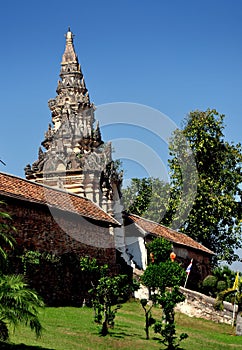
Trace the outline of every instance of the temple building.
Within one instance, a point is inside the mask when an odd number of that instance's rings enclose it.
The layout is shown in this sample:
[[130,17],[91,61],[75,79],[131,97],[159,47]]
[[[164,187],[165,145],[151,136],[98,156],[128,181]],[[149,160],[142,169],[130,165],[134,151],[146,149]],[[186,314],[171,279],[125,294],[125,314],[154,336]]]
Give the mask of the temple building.
[[[73,39],[74,35],[69,29],[66,35],[66,43],[64,52],[61,63],[60,77],[56,91],[58,95],[53,99],[49,100],[48,104],[52,115],[52,123],[50,124],[39,149],[38,158],[32,165],[28,164],[25,168],[25,174],[27,179],[37,183],[61,189],[74,194],[87,198],[96,204],[106,212],[114,217],[120,222],[122,222],[122,207],[120,201],[121,195],[122,173],[116,170],[115,163],[112,159],[112,152],[111,143],[103,143],[98,121],[95,121],[95,106],[90,101],[89,95],[79,61],[74,48]],[[115,238],[116,247],[120,252],[125,261],[129,263],[129,256],[127,255],[124,238],[124,227],[114,229],[110,227],[110,232]]]
[[[56,90],[57,96],[48,102],[51,113],[51,120],[38,151],[38,159],[32,164],[28,164],[25,168],[26,180],[12,175],[0,173],[0,200],[6,202],[16,228],[15,237],[21,254],[29,250],[39,252],[54,259],[51,267],[48,261],[43,262],[44,268],[29,270],[29,280],[32,286],[46,298],[48,303],[54,305],[75,303],[80,305],[86,293],[80,293],[87,280],[73,264],[73,253],[77,260],[83,256],[97,259],[100,264],[108,263],[112,273],[132,273],[132,267],[143,271],[147,265],[146,243],[156,237],[163,237],[171,241],[178,260],[186,266],[192,257],[199,281],[209,273],[209,262],[213,254],[210,250],[183,234],[124,211],[121,197],[122,173],[118,171],[116,163],[112,158],[112,144],[103,142],[98,121],[95,120],[95,106],[90,100],[89,94],[73,43],[74,36],[70,29],[66,32],[66,41],[61,63],[60,76]],[[66,264],[54,265],[57,256],[62,256]]]

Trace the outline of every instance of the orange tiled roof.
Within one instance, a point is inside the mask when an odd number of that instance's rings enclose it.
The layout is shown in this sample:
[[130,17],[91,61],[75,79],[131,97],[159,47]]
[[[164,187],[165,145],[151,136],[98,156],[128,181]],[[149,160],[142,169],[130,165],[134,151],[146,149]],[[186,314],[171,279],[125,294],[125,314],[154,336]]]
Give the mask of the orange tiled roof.
[[131,219],[134,223],[140,227],[145,231],[155,235],[160,236],[168,240],[177,244],[189,247],[214,255],[214,252],[194,240],[190,237],[185,234],[176,231],[147,219],[145,219],[133,214],[127,214],[129,219]]
[[115,225],[121,225],[114,218],[109,215],[93,202],[85,198],[62,190],[56,189],[46,186],[8,174],[0,173],[0,195],[15,198],[46,205],[77,214],[85,217]]

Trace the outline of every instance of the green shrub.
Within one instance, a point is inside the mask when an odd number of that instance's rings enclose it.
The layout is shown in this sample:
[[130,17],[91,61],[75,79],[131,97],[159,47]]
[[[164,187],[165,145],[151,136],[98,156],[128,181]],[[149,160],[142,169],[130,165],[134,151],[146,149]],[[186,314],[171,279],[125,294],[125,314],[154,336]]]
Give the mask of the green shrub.
[[203,280],[202,284],[203,292],[208,295],[213,296],[217,295],[216,294],[217,288],[217,283],[218,281],[216,277],[211,275],[209,275]]
[[217,284],[217,291],[220,292],[225,290],[226,288],[227,290],[227,283],[224,281],[218,281]]

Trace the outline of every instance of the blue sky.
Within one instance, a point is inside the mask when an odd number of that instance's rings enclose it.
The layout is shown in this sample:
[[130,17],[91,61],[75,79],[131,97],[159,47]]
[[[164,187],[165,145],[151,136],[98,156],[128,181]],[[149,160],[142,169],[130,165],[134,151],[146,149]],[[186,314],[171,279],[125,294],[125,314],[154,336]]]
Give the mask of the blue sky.
[[[1,121],[0,156],[6,163],[6,167],[0,164],[0,170],[20,176],[24,176],[24,168],[27,163],[32,163],[37,157],[38,149],[51,118],[47,103],[50,98],[54,98],[60,71],[60,65],[65,43],[65,34],[69,25],[75,36],[75,48],[79,58],[91,99],[96,106],[117,102],[124,102],[141,104],[165,114],[171,122],[179,126],[186,115],[190,110],[213,108],[226,115],[226,138],[230,141],[241,142],[242,101],[242,2],[238,0],[229,1],[225,0],[182,1],[178,0],[124,0],[120,1],[106,0],[73,0],[69,2],[61,0],[42,1],[24,0],[10,0],[2,2],[0,17],[1,47],[0,64],[1,90],[0,116]],[[165,148],[159,135],[164,132],[160,117],[150,120],[148,113],[141,122],[141,125],[151,122],[151,131],[157,130],[158,136],[152,137],[127,128],[123,130],[121,125],[102,127],[104,138],[118,140],[117,147],[128,145],[128,150],[122,150],[121,155],[136,147],[132,142],[138,139],[140,144],[147,146],[143,153],[145,158],[147,149],[152,153],[141,166],[135,167],[135,156],[124,165],[130,166],[127,177],[145,175],[147,160],[151,162],[154,153],[163,159],[162,166],[166,176],[167,170]],[[111,113],[109,120],[118,123],[122,121],[122,117]],[[148,168],[148,175],[155,175]],[[240,264],[233,266],[242,270]],[[101,127],[106,121],[101,120]],[[128,143],[123,140],[129,138]]]
[[1,123],[0,156],[6,163],[6,167],[1,166],[0,170],[22,176],[24,166],[36,160],[38,148],[51,118],[47,103],[49,99],[55,97],[61,58],[65,43],[64,35],[69,25],[75,36],[75,45],[92,101],[97,105],[113,102],[127,102],[143,104],[160,111],[166,115],[179,126],[188,112],[195,109],[215,108],[226,115],[226,136],[229,141],[241,142],[242,80],[242,4],[240,0],[226,1],[154,0],[149,2],[141,0],[103,1],[93,0],[87,1],[75,0],[68,3],[62,0],[40,1],[10,1],[2,3],[0,18],[1,41],[0,72],[2,88],[0,109]]
[[[241,142],[242,96],[242,2],[238,0],[205,0],[201,1],[183,0],[150,0],[124,0],[120,1],[106,0],[73,0],[69,2],[61,0],[38,1],[28,0],[2,2],[0,17],[1,47],[0,63],[1,93],[0,115],[1,121],[0,158],[6,162],[7,166],[0,165],[0,170],[20,176],[24,176],[23,167],[37,158],[38,149],[51,118],[47,103],[50,98],[54,98],[60,71],[60,65],[65,43],[64,35],[69,25],[75,36],[75,48],[79,58],[91,99],[97,106],[117,102],[123,102],[141,104],[165,114],[171,122],[179,126],[186,115],[190,110],[213,108],[226,115],[226,138],[230,141]],[[120,127],[110,131],[109,127],[103,127],[104,138],[118,139],[118,132],[121,138],[135,138],[133,131],[128,132]],[[141,141],[156,152],[160,145],[155,138],[149,142],[146,135]],[[110,124],[120,122],[121,118],[113,114],[109,120]],[[141,167],[136,169],[128,176],[139,176],[143,174]],[[157,123],[155,127],[159,134],[159,121],[157,116]],[[164,155],[162,166],[166,167]],[[150,121],[154,127],[155,118]]]

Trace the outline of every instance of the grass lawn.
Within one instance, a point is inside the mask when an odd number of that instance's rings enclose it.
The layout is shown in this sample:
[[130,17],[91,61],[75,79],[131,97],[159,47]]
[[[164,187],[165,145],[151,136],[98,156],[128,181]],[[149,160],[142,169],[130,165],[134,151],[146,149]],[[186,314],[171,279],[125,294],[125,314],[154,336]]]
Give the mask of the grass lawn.
[[[0,343],[0,349],[9,350],[42,350],[46,349],[61,350],[87,349],[90,350],[101,349],[105,350],[114,349],[130,350],[155,349],[165,349],[156,339],[157,335],[151,329],[150,334],[151,340],[145,340],[143,309],[138,302],[128,302],[117,312],[115,327],[107,337],[101,337],[98,333],[98,327],[93,321],[93,310],[86,307],[82,308],[63,307],[59,308],[47,308],[41,312],[41,321],[45,329],[43,335],[40,339],[36,339],[35,336],[28,328],[22,327],[17,328],[14,334],[11,332],[11,344]],[[178,334],[185,332],[189,334],[189,338],[180,343],[185,350],[233,350],[242,350],[242,337],[236,337],[231,326],[223,324],[218,324],[200,319],[190,318],[177,312],[176,317]],[[160,310],[155,308],[152,314],[157,319],[160,314]]]

